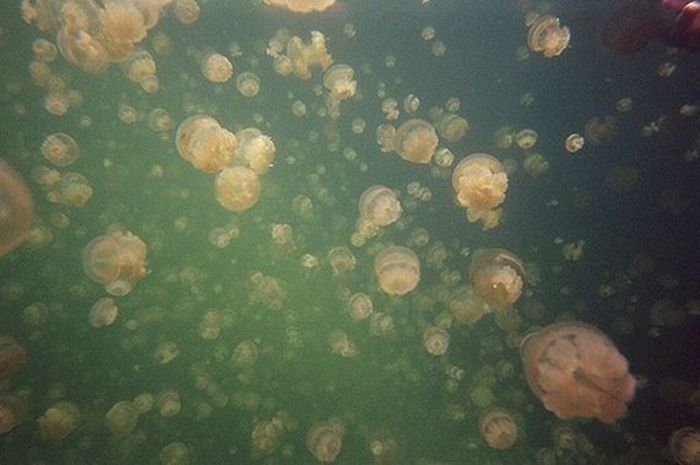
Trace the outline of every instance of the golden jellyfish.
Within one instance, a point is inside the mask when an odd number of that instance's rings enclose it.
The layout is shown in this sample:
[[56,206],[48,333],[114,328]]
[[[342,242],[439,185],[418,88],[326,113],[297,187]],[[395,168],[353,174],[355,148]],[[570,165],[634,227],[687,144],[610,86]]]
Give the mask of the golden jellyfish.
[[361,194],[358,205],[360,216],[360,222],[375,226],[387,226],[395,222],[399,219],[403,212],[401,205],[394,192],[386,186],[375,185],[368,188]]
[[518,427],[512,414],[504,409],[496,407],[489,409],[480,416],[479,421],[479,431],[490,447],[500,450],[504,450],[512,448],[518,436]]
[[309,80],[312,75],[311,68],[315,66],[319,67],[324,71],[332,64],[333,60],[326,48],[326,38],[320,31],[311,31],[311,41],[305,44],[300,37],[295,36],[290,39],[287,44],[287,56],[291,62],[292,72],[298,77],[303,80]]
[[478,322],[488,310],[486,305],[476,294],[471,287],[464,287],[458,288],[450,297],[448,304],[448,309],[457,322],[463,325],[472,325]]
[[233,161],[238,143],[235,135],[226,129],[221,127],[217,121],[209,116],[197,115],[185,119],[179,126],[176,132],[175,141],[178,152],[183,159],[189,162],[200,171],[211,172],[221,171]]
[[548,171],[550,163],[544,158],[544,156],[538,153],[529,153],[523,161],[523,167],[526,172],[532,177],[538,177],[542,175]]
[[23,422],[27,415],[28,406],[26,400],[22,397],[18,395],[4,393],[0,395],[0,434],[7,433]]
[[159,108],[155,108],[148,114],[147,119],[147,124],[150,129],[155,132],[166,132],[171,130],[174,124],[172,118],[169,113],[165,109]]
[[130,232],[114,231],[114,232],[95,238],[83,249],[82,256],[83,269],[87,276],[96,282],[104,285],[108,293],[115,296],[121,296],[130,292],[133,287],[146,273],[145,262],[147,250],[144,242],[137,236]]
[[69,172],[62,175],[60,178],[47,194],[47,200],[53,203],[58,203],[70,207],[81,208],[85,206],[92,196],[93,190],[87,178],[78,173],[73,172]]
[[452,185],[457,195],[458,203],[463,207],[467,208],[467,218],[471,223],[486,217],[488,213],[501,205],[505,199],[505,194],[508,187],[508,178],[503,164],[494,157],[484,153],[475,153],[466,157],[455,166],[452,177]]
[[396,146],[395,144],[396,136],[396,128],[389,124],[382,124],[377,127],[376,132],[376,139],[377,143],[380,147],[380,151],[383,153],[386,153],[394,151]]
[[261,185],[257,174],[251,169],[239,166],[224,169],[218,173],[215,182],[215,192],[216,198],[220,205],[226,209],[234,212],[239,213],[249,209],[257,203],[259,199],[261,191]]
[[159,410],[160,416],[165,418],[174,416],[180,413],[181,409],[181,401],[179,393],[175,391],[165,391],[158,396],[156,400],[156,404]]
[[61,401],[48,408],[38,420],[39,433],[42,439],[47,442],[58,442],[63,440],[77,428],[81,419],[81,414],[79,409],[75,404],[65,401]]
[[327,259],[335,275],[347,273],[355,269],[356,263],[356,259],[349,248],[345,247],[335,247],[328,252]]
[[238,344],[235,348],[233,352],[232,359],[235,364],[241,367],[250,367],[256,362],[258,354],[258,349],[254,342],[249,340],[247,340]]
[[571,133],[565,140],[565,146],[566,150],[570,153],[575,153],[582,149],[584,145],[585,141],[584,137],[577,133]]
[[531,129],[522,129],[515,134],[515,142],[518,147],[524,150],[528,150],[534,146],[538,140],[538,136],[537,132]]
[[293,12],[303,13],[320,12],[326,10],[334,4],[336,0],[263,0],[264,3],[271,6],[281,7]]
[[559,18],[549,15],[543,15],[536,19],[529,29],[527,39],[528,47],[535,52],[542,53],[545,57],[550,58],[561,55],[568,46],[570,39],[570,30],[566,27],[560,26]]
[[308,449],[316,459],[322,462],[333,462],[341,452],[342,445],[342,441],[345,431],[344,426],[338,421],[332,420],[330,421],[314,425],[308,432],[306,438],[306,444]]
[[121,401],[117,403],[106,413],[105,418],[107,426],[113,433],[120,434],[124,434],[132,432],[136,427],[138,420],[138,414],[131,401]]
[[357,355],[357,348],[355,344],[344,331],[337,330],[330,333],[328,339],[328,344],[332,352],[337,355],[348,358]]
[[283,281],[277,278],[271,276],[267,276],[258,271],[252,274],[249,280],[250,284],[250,293],[249,297],[252,303],[260,303],[272,309],[281,309],[287,294]]
[[377,253],[374,260],[374,267],[379,286],[384,292],[390,295],[404,295],[414,290],[417,286],[421,278],[420,263],[418,257],[412,250],[401,246],[392,246],[384,249]]
[[431,124],[426,121],[419,119],[411,119],[402,124],[396,131],[395,138],[395,150],[404,160],[418,164],[426,164],[430,163],[438,145],[438,138],[434,128]]
[[256,128],[246,128],[236,133],[237,145],[237,149],[235,153],[235,163],[246,166],[252,170],[258,175],[263,175],[267,173],[273,165],[276,152],[276,148],[271,138]]
[[34,204],[29,190],[18,174],[7,164],[0,159],[0,257],[8,254],[22,244],[27,237],[34,221]]
[[155,77],[157,67],[152,55],[147,50],[139,49],[132,52],[126,59],[123,64],[127,77],[131,80],[144,86],[144,83],[150,78]]
[[270,420],[262,420],[257,423],[254,428],[251,435],[252,445],[253,449],[256,454],[270,454],[276,450],[280,445],[282,433],[284,432],[284,426],[281,420],[277,418],[274,418]]
[[448,142],[455,143],[463,139],[469,129],[469,125],[466,119],[454,113],[445,113],[441,115],[436,123],[436,128],[440,136]]
[[223,83],[227,81],[232,77],[234,70],[233,65],[227,57],[215,52],[210,52],[201,61],[201,69],[203,74],[208,81],[215,83]]
[[696,465],[700,464],[700,431],[692,427],[684,427],[675,431],[672,435],[669,441],[669,446],[674,460],[680,465]]
[[503,249],[481,249],[474,253],[470,267],[470,278],[473,289],[482,300],[492,309],[497,312],[503,312],[519,299],[522,294],[525,278],[525,271],[522,261],[511,252]]
[[250,98],[257,96],[260,90],[261,85],[260,83],[260,79],[257,75],[251,72],[247,71],[238,75],[236,82],[236,87],[239,92],[244,96]]
[[70,135],[63,133],[53,133],[46,137],[43,142],[40,149],[43,156],[51,163],[56,166],[63,167],[68,166],[76,162],[79,156],[79,148],[76,142]]
[[155,399],[153,395],[149,393],[146,392],[139,394],[134,398],[133,403],[134,408],[139,415],[146,413],[152,410],[155,404]]
[[37,61],[46,63],[54,61],[58,53],[58,49],[53,43],[45,39],[41,38],[35,40],[32,45],[32,49],[34,56]]
[[159,455],[159,460],[161,465],[190,465],[190,451],[186,444],[181,442],[172,442],[164,446]]
[[352,319],[357,321],[366,319],[373,313],[373,304],[371,298],[366,294],[359,292],[351,295],[347,304],[347,310]]
[[520,352],[527,380],[532,391],[542,402],[545,408],[561,419],[586,418],[595,418],[604,423],[614,423],[626,413],[626,404],[632,400],[636,385],[635,379],[629,373],[627,360],[617,349],[611,340],[595,327],[579,322],[560,322],[545,327],[536,332],[528,334],[520,343]]
[[198,21],[200,14],[200,7],[196,0],[174,0],[172,11],[177,20],[184,24],[188,25]]
[[107,49],[99,39],[87,31],[78,24],[74,23],[67,23],[58,31],[56,39],[58,49],[61,54],[67,61],[88,73],[97,74],[105,71],[110,66],[110,58]]
[[91,308],[89,314],[89,322],[92,327],[97,328],[111,325],[116,319],[119,313],[119,310],[114,300],[115,299],[105,297],[97,301]]
[[101,27],[101,38],[108,50],[110,57],[113,61],[121,61],[130,53],[134,45],[144,39],[147,34],[147,28],[143,16],[134,2],[123,0],[102,0],[103,8],[99,10],[98,21]]
[[323,79],[323,85],[329,92],[329,103],[331,108],[336,108],[340,102],[349,98],[355,95],[357,91],[357,81],[354,80],[354,70],[349,66],[345,64],[335,64],[326,70]]
[[423,331],[423,345],[426,351],[432,355],[437,356],[445,355],[449,346],[450,338],[449,332],[443,328],[436,326],[430,326]]
[[0,336],[0,380],[8,379],[13,376],[26,364],[27,356],[26,349],[15,341],[12,337],[6,336]]

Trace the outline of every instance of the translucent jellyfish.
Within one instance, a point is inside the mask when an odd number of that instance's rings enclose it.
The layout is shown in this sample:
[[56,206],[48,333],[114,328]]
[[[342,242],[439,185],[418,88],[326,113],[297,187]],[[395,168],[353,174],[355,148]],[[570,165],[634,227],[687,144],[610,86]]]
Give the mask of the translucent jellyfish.
[[585,141],[584,137],[577,133],[571,133],[565,140],[565,147],[567,151],[571,153],[575,153],[582,149],[584,145]]
[[95,303],[91,308],[89,314],[89,321],[92,327],[97,328],[111,325],[117,318],[119,311],[113,298],[102,298]]
[[568,46],[570,38],[570,30],[566,27],[561,27],[558,18],[550,15],[543,15],[535,20],[535,22],[530,26],[527,39],[528,47],[535,52],[542,53],[545,57],[550,58],[560,55]]
[[524,150],[528,150],[534,146],[537,142],[539,136],[537,132],[531,129],[522,129],[515,134],[515,142],[520,148]]
[[328,252],[327,258],[333,272],[336,275],[347,273],[355,269],[356,264],[356,260],[350,249],[346,247],[335,247]]
[[373,304],[371,298],[366,294],[359,292],[351,295],[347,304],[347,310],[350,316],[355,320],[363,320],[367,318],[372,314],[373,308]]
[[355,344],[344,331],[337,330],[330,333],[328,337],[328,345],[333,353],[342,357],[354,357],[357,353],[357,348]]
[[113,433],[122,434],[128,433],[134,430],[138,421],[138,414],[131,401],[121,401],[117,403],[106,413],[105,418],[107,426]]
[[58,49],[53,43],[45,39],[41,38],[35,40],[32,45],[32,50],[34,54],[35,59],[40,62],[44,62],[46,63],[54,61],[58,53]]
[[593,117],[587,121],[584,130],[586,140],[590,141],[594,145],[598,145],[602,143],[609,142],[617,135],[618,130],[616,117],[612,116],[606,116],[602,118],[598,117]]
[[6,433],[12,430],[17,426],[24,421],[27,415],[28,407],[27,402],[23,396],[12,394],[4,393],[0,395],[0,434]]
[[15,341],[12,337],[6,336],[0,336],[0,380],[9,378],[16,374],[26,363],[27,355],[26,349]]
[[178,345],[174,342],[170,341],[164,341],[158,345],[154,352],[153,357],[158,364],[165,364],[169,363],[177,357],[180,353],[180,349]]
[[518,436],[518,427],[512,414],[504,409],[495,407],[489,409],[480,416],[479,421],[479,429],[482,436],[493,449],[504,450],[512,448]]
[[342,424],[338,421],[330,421],[314,425],[308,432],[306,438],[306,444],[308,449],[316,459],[322,462],[333,462],[341,452],[342,444],[342,440],[345,430]]
[[34,219],[34,204],[29,190],[18,174],[7,164],[0,159],[0,257],[9,253],[18,247],[27,237]]
[[190,451],[186,444],[181,442],[172,442],[164,446],[159,455],[160,465],[190,465]]
[[411,119],[402,124],[396,131],[395,138],[395,150],[404,160],[418,164],[426,164],[430,163],[438,145],[438,137],[432,125],[426,121],[419,119]]
[[204,56],[200,65],[203,74],[208,81],[215,83],[223,83],[227,81],[232,77],[234,70],[232,64],[228,58],[216,52],[210,52]]
[[254,171],[257,175],[263,175],[267,173],[273,165],[276,153],[276,148],[271,138],[256,128],[246,128],[237,132],[236,136],[238,143],[238,147],[235,153],[235,163],[246,166]]
[[467,120],[453,113],[443,113],[436,123],[436,128],[440,136],[448,142],[455,143],[463,139],[469,128]]
[[176,147],[181,157],[192,164],[196,168],[205,172],[214,172],[221,171],[233,161],[238,143],[235,135],[226,129],[221,127],[215,119],[202,115],[197,115],[186,119],[179,126],[176,132],[175,139]]
[[470,269],[470,278],[473,289],[483,301],[496,312],[503,312],[519,299],[522,293],[525,280],[525,271],[521,260],[508,250],[493,248],[495,249],[483,249],[473,253]]
[[139,394],[134,398],[133,403],[134,408],[139,415],[146,413],[152,410],[155,404],[155,399],[153,395],[149,393],[146,392]]
[[165,109],[159,108],[155,108],[148,114],[147,119],[147,124],[150,129],[155,132],[165,132],[170,131],[173,127],[174,123],[171,116]]
[[81,418],[81,414],[79,408],[71,402],[61,401],[48,408],[38,420],[38,426],[40,435],[43,440],[49,442],[58,442],[63,440],[76,429],[80,422]]
[[443,328],[435,326],[430,326],[423,331],[423,345],[426,351],[432,355],[437,356],[445,355],[449,346],[450,338],[449,333]]
[[253,365],[257,359],[258,353],[257,347],[253,341],[247,340],[238,344],[234,349],[232,358],[235,364],[242,367],[249,367]]
[[334,4],[336,0],[263,0],[265,4],[288,9],[289,11],[302,13],[319,12],[326,10]]
[[376,132],[376,137],[377,143],[380,147],[380,152],[386,153],[394,151],[396,147],[395,143],[396,139],[396,128],[395,128],[389,124],[382,124],[377,127]]
[[130,53],[134,45],[144,39],[147,33],[147,28],[142,14],[134,3],[121,0],[103,0],[104,8],[99,11],[98,20],[101,27],[101,39],[107,48],[111,59],[114,61],[121,61]]
[[256,454],[270,454],[276,450],[279,446],[281,441],[281,437],[284,430],[282,422],[276,418],[269,420],[262,420],[257,423],[254,428],[251,435],[252,445],[253,449]]
[[249,297],[252,303],[260,303],[267,306],[272,309],[281,309],[287,294],[283,283],[280,279],[270,276],[266,276],[259,272],[254,272],[250,278],[250,290]]
[[394,192],[386,186],[375,185],[368,188],[361,194],[358,204],[360,215],[360,222],[367,223],[374,226],[387,226],[397,221],[403,212],[403,210]]
[[374,264],[375,273],[380,287],[384,292],[390,295],[403,295],[409,293],[417,287],[421,277],[420,264],[418,257],[412,250],[405,247],[397,246],[392,246],[384,249],[377,253],[375,257]]
[[349,66],[345,64],[335,64],[326,70],[323,79],[323,85],[329,92],[329,104],[330,108],[337,108],[340,102],[354,96],[357,90],[357,81],[354,80],[354,70]]
[[675,431],[672,435],[669,441],[669,446],[674,460],[680,465],[696,465],[700,464],[700,431],[692,427],[684,427]]
[[244,96],[250,98],[257,96],[260,90],[261,85],[260,82],[260,78],[255,74],[251,72],[246,71],[238,75],[236,82],[236,87],[239,92]]
[[452,177],[452,186],[456,193],[459,204],[467,209],[467,217],[470,222],[474,222],[483,218],[491,211],[500,206],[505,199],[505,194],[508,187],[508,178],[502,163],[492,156],[484,153],[476,153],[466,157],[455,166]]
[[66,206],[78,208],[84,207],[93,195],[93,189],[88,179],[79,173],[71,172],[63,174],[47,195],[47,200],[54,203],[58,203]]
[[226,168],[217,174],[215,182],[215,193],[217,201],[227,210],[239,213],[249,209],[257,203],[259,199],[261,191],[261,185],[257,174],[251,169],[240,166]]
[[146,275],[145,261],[147,250],[144,242],[137,236],[129,232],[115,231],[111,233],[95,238],[83,249],[82,258],[83,269],[87,276],[96,282],[105,285],[108,294],[122,296],[125,289],[127,294],[132,288],[134,284]]
[[538,153],[529,153],[523,161],[523,168],[530,176],[534,177],[538,177],[542,175],[548,171],[550,163],[544,158],[544,156]]
[[632,400],[636,385],[635,379],[629,374],[627,360],[618,351],[612,342],[599,330],[589,325],[578,322],[560,322],[546,327],[524,337],[520,345],[520,352],[527,380],[532,391],[543,403],[546,409],[552,412],[561,419],[584,418],[596,418],[605,423],[613,423],[626,413],[626,404]]
[[56,39],[58,49],[62,56],[69,62],[86,72],[95,74],[103,72],[107,69],[110,63],[110,57],[107,49],[104,45],[98,38],[91,34],[84,28],[74,22],[66,22],[64,26],[58,31]]
[[312,75],[311,67],[317,66],[325,71],[333,62],[332,56],[328,52],[326,48],[326,37],[320,32],[312,30],[310,43],[304,43],[301,38],[295,36],[290,39],[287,44],[287,57],[290,58],[292,71],[298,78],[305,80],[309,80]]
[[487,312],[488,308],[484,302],[478,297],[471,287],[464,287],[458,288],[450,297],[448,303],[448,309],[458,323],[465,325],[472,325],[477,323],[483,316]]
[[51,163],[56,166],[63,167],[68,166],[76,162],[79,156],[79,147],[75,140],[67,134],[63,133],[55,133],[46,137],[43,142],[40,149],[43,156]]
[[175,391],[165,391],[158,396],[156,400],[157,405],[159,410],[160,416],[165,418],[174,416],[181,412],[181,401],[179,393]]

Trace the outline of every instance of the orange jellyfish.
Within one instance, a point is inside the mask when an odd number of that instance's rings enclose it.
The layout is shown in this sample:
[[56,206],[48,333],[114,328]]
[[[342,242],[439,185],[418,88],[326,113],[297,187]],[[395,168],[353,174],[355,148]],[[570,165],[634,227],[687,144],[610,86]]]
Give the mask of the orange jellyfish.
[[100,298],[91,308],[89,314],[89,322],[92,327],[97,328],[111,325],[117,318],[119,310],[115,303],[114,299],[110,298]]
[[107,426],[113,433],[122,434],[127,434],[134,430],[138,421],[138,413],[131,401],[121,401],[117,403],[106,413],[105,418]]
[[435,326],[430,326],[423,331],[423,345],[426,351],[432,355],[437,356],[445,355],[449,346],[450,338],[449,332],[443,328]]
[[27,354],[26,349],[15,341],[12,337],[6,336],[0,336],[0,380],[6,379],[13,376],[26,364]]
[[318,66],[324,71],[333,63],[333,59],[326,49],[326,38],[320,31],[311,31],[311,43],[304,43],[301,38],[295,36],[290,39],[287,44],[287,56],[291,62],[291,71],[298,77],[303,80],[308,80],[312,77],[311,67]]
[[26,185],[15,171],[4,161],[0,160],[0,257],[7,254],[15,249],[27,238],[34,219],[34,209],[32,197]]
[[518,427],[512,414],[504,409],[495,407],[488,410],[481,415],[479,419],[479,431],[491,448],[501,450],[511,449],[518,437]]
[[395,138],[395,150],[404,160],[418,164],[426,164],[430,163],[438,145],[438,138],[434,127],[426,121],[419,119],[411,119],[402,124],[396,131]]
[[343,64],[335,64],[326,70],[323,79],[324,87],[329,90],[329,109],[337,113],[340,102],[350,98],[356,94],[357,88],[357,81],[353,80],[354,75],[354,71],[350,66]]
[[440,136],[448,142],[455,143],[463,139],[469,129],[469,125],[466,119],[454,113],[445,113],[440,116],[436,124],[436,127]]
[[290,11],[302,13],[319,12],[326,10],[334,4],[336,0],[263,0],[265,4],[273,6],[285,8]]
[[448,304],[448,309],[458,323],[465,325],[474,325],[481,319],[488,309],[486,305],[473,291],[471,287],[465,286],[455,291],[450,297]]
[[628,361],[619,352],[611,340],[595,327],[579,322],[560,322],[548,326],[524,337],[520,345],[520,352],[527,380],[532,391],[543,403],[545,408],[561,419],[584,418],[595,418],[604,423],[613,423],[624,415],[627,409],[626,404],[631,401],[634,395],[636,384],[635,380],[628,370]]
[[234,70],[233,65],[227,57],[215,52],[210,52],[201,60],[201,69],[203,74],[208,81],[215,83],[223,83],[227,81],[232,77]]
[[545,57],[550,58],[561,55],[568,46],[570,38],[570,32],[568,28],[560,26],[558,18],[550,15],[545,15],[536,19],[529,29],[527,39],[528,47],[535,52],[542,53]]
[[335,276],[349,272],[355,269],[356,263],[356,259],[349,248],[340,246],[342,247],[335,247],[328,252],[327,258]]
[[237,145],[237,140],[234,134],[220,126],[216,120],[208,116],[198,115],[186,119],[179,126],[176,132],[175,139],[176,147],[181,157],[192,164],[196,168],[205,172],[219,172],[233,161]]
[[347,310],[352,319],[357,320],[363,320],[369,317],[373,310],[373,304],[371,298],[366,294],[359,292],[351,295],[347,304]]
[[669,444],[673,458],[680,465],[696,465],[700,464],[700,431],[692,427],[684,427],[675,431],[669,440]]
[[223,169],[217,176],[215,182],[215,191],[217,202],[227,210],[239,213],[249,209],[257,203],[259,199],[261,191],[261,187],[258,175],[252,170],[248,168],[239,166]]
[[122,296],[130,292],[135,284],[146,275],[145,261],[147,250],[144,242],[137,236],[129,232],[115,231],[111,233],[95,238],[84,248],[82,256],[83,269],[87,276],[96,282],[104,285],[107,292],[115,296]]
[[361,194],[358,204],[360,215],[360,221],[375,226],[387,226],[397,221],[403,212],[403,210],[394,192],[386,186],[375,185],[368,188]]
[[404,295],[410,292],[416,288],[420,280],[421,275],[420,268],[420,263],[417,255],[410,249],[400,246],[391,246],[382,250],[375,256],[374,267],[380,288],[386,293],[390,295]]
[[238,146],[235,153],[235,164],[240,164],[248,167],[254,171],[257,175],[264,175],[272,168],[275,157],[276,149],[274,143],[270,137],[264,134],[258,128],[246,128],[236,133],[237,144]]
[[502,163],[492,156],[484,153],[476,153],[468,156],[455,166],[452,177],[452,185],[457,195],[457,200],[461,206],[467,208],[467,217],[470,222],[486,219],[489,213],[501,205],[505,199],[505,194],[508,187],[508,178]]
[[76,162],[79,156],[79,148],[77,143],[70,135],[63,133],[54,133],[46,137],[43,142],[40,149],[43,156],[51,163],[56,166],[63,167],[68,166]]
[[239,92],[244,96],[250,98],[255,97],[259,93],[261,85],[259,77],[255,74],[251,72],[246,71],[238,75],[236,82],[236,87]]
[[14,394],[4,393],[0,395],[0,434],[6,433],[12,430],[26,419],[28,410],[27,400],[22,396]]
[[42,440],[49,442],[60,442],[75,430],[79,424],[81,419],[81,414],[79,409],[75,404],[65,401],[61,401],[48,408],[42,416],[38,420],[39,432]]
[[342,424],[338,421],[331,421],[326,422],[315,425],[308,431],[306,438],[306,444],[308,449],[316,459],[322,462],[333,462],[341,452],[342,444],[342,440],[345,430]]
[[525,271],[521,260],[512,253],[503,249],[494,248],[480,250],[474,253],[470,268],[470,279],[474,290],[483,301],[496,312],[502,312],[506,310],[521,297],[525,279]]

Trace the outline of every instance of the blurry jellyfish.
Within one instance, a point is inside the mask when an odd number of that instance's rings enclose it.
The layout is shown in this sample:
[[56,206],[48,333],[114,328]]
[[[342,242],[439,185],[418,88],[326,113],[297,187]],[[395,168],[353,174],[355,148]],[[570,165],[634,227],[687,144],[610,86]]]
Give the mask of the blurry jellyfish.
[[251,98],[257,96],[260,90],[260,78],[255,74],[251,72],[246,71],[238,75],[236,82],[236,88],[243,96]]
[[258,353],[257,347],[253,341],[247,340],[238,344],[234,349],[232,358],[235,364],[242,367],[249,367],[253,365],[257,359]]
[[524,267],[520,259],[506,249],[483,249],[473,253],[470,269],[470,279],[474,290],[483,301],[496,312],[503,312],[519,299],[523,290],[525,275]]
[[432,355],[437,356],[445,355],[449,346],[450,336],[448,332],[443,328],[435,326],[429,326],[423,333],[423,345],[426,351]]
[[286,292],[283,283],[280,279],[270,276],[265,276],[259,271],[252,274],[250,278],[250,299],[252,303],[260,303],[276,310],[282,308],[286,296]]
[[488,410],[481,415],[479,419],[479,429],[482,436],[493,449],[504,450],[512,448],[518,436],[518,427],[512,414],[504,409],[495,407]]
[[177,20],[184,24],[190,25],[199,19],[200,12],[200,8],[196,0],[174,0],[174,2],[172,10]]
[[270,454],[276,450],[280,444],[282,434],[284,430],[283,425],[279,419],[274,418],[271,420],[262,420],[257,423],[254,428],[251,435],[252,444],[255,454]]
[[356,265],[356,259],[348,247],[335,247],[328,252],[327,259],[335,275],[343,274],[354,270]]
[[135,429],[138,421],[138,413],[130,401],[121,401],[112,406],[105,416],[107,426],[113,433],[122,434],[129,433]]
[[403,103],[403,107],[404,111],[408,114],[415,114],[418,110],[420,106],[420,99],[413,94],[409,94],[404,98]]
[[435,36],[436,32],[434,27],[430,25],[423,27],[421,31],[421,37],[424,41],[428,41],[432,40]]
[[40,435],[43,440],[49,442],[58,442],[64,439],[76,429],[80,422],[81,418],[80,411],[76,405],[70,402],[61,401],[48,408],[38,420],[38,426]]
[[472,325],[478,322],[488,310],[486,305],[476,294],[471,287],[462,287],[454,292],[450,297],[448,304],[448,309],[458,323],[465,325]]
[[63,174],[47,195],[47,199],[51,202],[60,204],[71,207],[80,208],[84,207],[93,195],[93,190],[88,179],[79,173],[71,172]]
[[100,298],[91,308],[89,314],[89,321],[92,327],[97,328],[111,325],[117,318],[119,310],[113,298]]
[[246,128],[236,133],[238,144],[235,154],[235,163],[246,166],[251,169],[258,175],[263,175],[267,173],[273,165],[276,152],[276,148],[271,138],[256,128]]
[[175,342],[169,341],[165,341],[158,345],[154,353],[154,359],[160,364],[166,364],[170,362],[176,358],[180,354],[180,350],[178,346]]
[[455,143],[463,139],[469,128],[467,120],[453,113],[445,113],[436,121],[436,128],[440,136],[448,142]]
[[535,20],[535,22],[530,26],[527,39],[528,47],[535,52],[542,53],[545,57],[550,58],[561,55],[568,46],[570,38],[570,30],[566,27],[561,27],[558,18],[550,15],[543,15]]
[[139,415],[150,412],[155,404],[155,399],[153,395],[149,393],[141,393],[134,398],[133,403],[134,408]]
[[333,62],[332,56],[327,52],[325,35],[318,31],[311,31],[311,41],[305,44],[302,39],[296,36],[291,38],[288,42],[286,47],[287,57],[290,58],[292,71],[296,76],[303,80],[309,80],[312,75],[311,68],[316,65],[325,71]]
[[280,7],[288,9],[289,11],[302,13],[319,12],[326,10],[334,4],[336,0],[263,0],[264,3],[268,5]]
[[356,134],[360,134],[364,133],[366,126],[366,122],[364,119],[360,118],[355,118],[352,122],[351,128],[353,133]]
[[215,182],[215,190],[216,198],[220,205],[226,209],[234,212],[239,213],[249,209],[257,203],[260,197],[261,187],[258,175],[251,169],[239,166],[223,169],[217,176]]
[[147,124],[150,129],[155,132],[166,132],[172,129],[174,124],[172,119],[169,113],[165,109],[159,108],[155,108],[148,114],[147,119]]
[[344,331],[337,330],[330,333],[328,337],[328,343],[333,353],[342,357],[354,357],[357,353],[357,348],[355,344]]
[[476,153],[468,156],[457,164],[452,174],[452,186],[456,193],[459,204],[467,209],[467,219],[472,222],[485,218],[489,212],[497,208],[503,203],[508,185],[508,178],[502,163],[492,156],[484,153]]
[[421,277],[420,264],[418,257],[412,250],[405,247],[397,246],[392,246],[384,249],[377,253],[374,262],[374,267],[379,286],[384,292],[390,295],[403,295],[409,293],[417,287]]
[[566,139],[564,144],[567,151],[571,153],[575,153],[582,149],[584,145],[585,141],[584,137],[577,133],[571,133]]
[[549,168],[549,163],[541,154],[537,153],[529,153],[523,161],[523,168],[530,176],[534,177],[538,177],[546,173]]
[[358,204],[360,215],[360,222],[375,226],[387,226],[397,221],[403,212],[403,210],[394,192],[386,186],[375,185],[368,188],[361,194]]
[[43,156],[51,163],[56,166],[63,167],[71,165],[76,162],[79,156],[79,147],[75,140],[67,134],[63,133],[54,133],[46,137],[43,142],[40,149]]
[[165,418],[174,416],[181,412],[181,404],[180,395],[175,391],[165,391],[158,396],[156,400],[157,405],[159,410],[160,416]]
[[438,143],[438,138],[434,128],[430,123],[420,119],[411,119],[402,124],[396,131],[395,138],[395,151],[405,160],[413,163],[422,164],[426,164],[430,163],[437,147]]
[[431,47],[431,51],[434,56],[439,57],[444,56],[446,52],[447,49],[445,43],[440,40],[436,40],[432,43]]
[[227,57],[215,52],[210,52],[204,56],[201,62],[201,69],[203,74],[208,81],[215,83],[223,83],[229,80],[233,74],[234,70],[232,64]]
[[117,231],[95,238],[83,249],[82,258],[83,270],[93,281],[105,285],[105,289],[112,295],[120,296],[131,291],[133,287],[146,273],[145,262],[147,250],[144,242],[137,236],[129,232]]
[[322,462],[333,462],[340,453],[342,446],[342,440],[345,430],[342,424],[337,421],[332,420],[330,421],[314,425],[308,432],[306,436],[306,444],[308,449],[316,459]]
[[696,465],[700,464],[700,431],[692,427],[684,427],[675,431],[672,435],[669,441],[669,446],[674,460],[680,465]]
[[323,79],[323,84],[325,88],[329,90],[329,109],[337,109],[340,102],[354,96],[357,90],[357,81],[354,80],[354,71],[350,66],[343,64],[334,64],[326,70]]
[[369,317],[373,310],[373,304],[371,298],[366,294],[358,292],[351,295],[347,304],[347,310],[350,316],[355,320],[363,320]]
[[606,116],[602,118],[598,117],[592,117],[586,124],[584,128],[585,138],[594,145],[598,145],[602,143],[609,142],[616,136],[618,131],[616,118],[613,116]]
[[520,351],[528,384],[533,392],[543,403],[546,409],[553,412],[561,419],[584,418],[596,418],[605,423],[613,423],[626,413],[626,404],[632,400],[636,385],[635,379],[629,374],[627,360],[618,351],[614,345],[604,334],[594,327],[580,322],[560,322],[548,326],[536,332],[528,334],[521,342]]
[[54,61],[58,53],[58,49],[53,43],[45,39],[41,38],[35,40],[32,45],[32,50],[34,54],[35,59],[41,62],[50,62]]
[[0,336],[0,380],[8,379],[13,376],[26,364],[27,356],[26,349],[15,341],[12,337],[6,336]]
[[396,139],[396,128],[388,124],[382,124],[377,127],[376,132],[376,138],[377,142],[380,147],[380,152],[386,153],[394,151],[396,147],[395,143]]
[[539,137],[536,131],[529,129],[523,129],[515,134],[515,142],[520,148],[524,150],[528,150],[533,147],[536,143]]
[[178,152],[182,158],[189,162],[196,168],[205,172],[215,172],[220,171],[230,164],[234,159],[237,142],[235,135],[226,129],[221,127],[215,119],[202,115],[197,115],[186,119],[179,126],[176,132],[175,141]]
[[34,207],[31,195],[26,185],[14,170],[2,160],[0,160],[0,257],[9,253],[19,246],[27,237],[34,219]]
[[179,442],[171,442],[162,449],[159,455],[160,465],[189,465],[190,461],[190,451],[186,444]]
[[13,394],[4,393],[0,395],[0,434],[6,433],[12,430],[26,419],[28,407],[26,399],[21,396]]

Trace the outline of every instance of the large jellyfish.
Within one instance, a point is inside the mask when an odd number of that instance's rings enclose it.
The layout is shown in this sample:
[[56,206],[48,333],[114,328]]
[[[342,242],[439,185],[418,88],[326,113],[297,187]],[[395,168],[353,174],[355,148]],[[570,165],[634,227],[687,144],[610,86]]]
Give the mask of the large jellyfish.
[[635,380],[629,372],[627,360],[604,334],[594,327],[580,322],[560,322],[548,326],[536,332],[528,334],[521,342],[520,351],[528,384],[533,392],[543,403],[546,409],[552,412],[561,419],[584,418],[595,418],[605,423],[613,423],[626,413],[626,404],[631,401],[634,395],[636,384]]
[[492,156],[484,153],[475,153],[466,157],[455,166],[452,177],[452,186],[456,193],[458,203],[463,207],[467,208],[467,217],[470,222],[487,219],[488,215],[502,204],[505,199],[505,194],[508,187],[508,178],[502,163]]
[[34,214],[34,204],[28,188],[16,172],[8,165],[0,159],[0,257],[7,254],[16,248],[26,239],[33,222]]
[[434,127],[426,121],[419,119],[411,119],[402,124],[396,131],[395,138],[395,150],[404,160],[418,164],[426,164],[430,163],[435,152],[439,141]]

